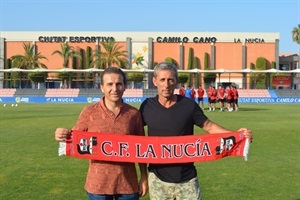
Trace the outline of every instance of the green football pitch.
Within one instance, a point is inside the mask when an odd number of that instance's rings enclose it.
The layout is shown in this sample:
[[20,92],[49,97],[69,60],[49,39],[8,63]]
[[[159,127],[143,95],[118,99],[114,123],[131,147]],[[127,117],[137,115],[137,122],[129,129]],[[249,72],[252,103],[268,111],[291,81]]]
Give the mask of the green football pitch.
[[[241,104],[239,112],[210,112],[204,111],[209,118],[229,129],[236,130],[241,127],[247,127],[253,131],[254,139],[250,147],[248,162],[240,157],[227,157],[217,161],[196,163],[203,199],[240,200],[300,200],[300,105],[292,104]],[[76,121],[81,109],[88,104],[20,104],[16,107],[9,104],[5,107],[0,103],[0,199],[7,200],[13,200],[17,199],[28,200],[40,199],[45,200],[66,200],[70,199],[77,200],[87,199],[85,190],[83,188],[88,164],[88,160],[58,156],[58,144],[54,139],[54,132],[57,127],[72,127]],[[195,133],[200,134],[204,132],[195,126]],[[147,196],[141,199],[145,200],[150,198]]]

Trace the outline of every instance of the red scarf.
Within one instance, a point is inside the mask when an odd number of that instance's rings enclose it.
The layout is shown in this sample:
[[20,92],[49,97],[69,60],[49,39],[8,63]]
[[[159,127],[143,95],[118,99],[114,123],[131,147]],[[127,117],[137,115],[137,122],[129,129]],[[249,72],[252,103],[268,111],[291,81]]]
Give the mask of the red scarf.
[[153,163],[161,164],[166,163],[175,163],[198,162],[217,160],[227,156],[244,156],[246,161],[249,148],[249,142],[244,136],[242,132],[234,132],[218,134],[201,134],[186,136],[159,137],[155,136],[141,136],[87,132],[73,130],[66,142],[60,142],[59,155],[73,156],[78,158],[98,160],[120,162]]

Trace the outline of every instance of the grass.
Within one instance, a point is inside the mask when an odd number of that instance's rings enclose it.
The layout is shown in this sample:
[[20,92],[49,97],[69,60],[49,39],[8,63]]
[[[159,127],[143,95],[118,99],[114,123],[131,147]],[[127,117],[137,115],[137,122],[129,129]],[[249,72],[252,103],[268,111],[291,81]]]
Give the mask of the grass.
[[[205,112],[209,118],[230,129],[235,130],[241,127],[247,127],[253,130],[254,140],[251,145],[249,159],[245,161],[239,157],[228,157],[221,160],[210,162],[196,163],[203,199],[223,199],[259,200],[278,199],[293,200],[300,199],[300,105],[263,104],[265,105],[254,104],[248,105],[242,104],[239,112]],[[4,107],[0,103],[0,172],[0,199],[21,199],[25,200],[40,199],[46,200],[87,199],[86,194],[83,188],[88,165],[88,161],[69,157],[58,157],[57,153],[58,145],[54,140],[54,132],[57,127],[72,127],[76,120],[81,110],[86,104],[21,104],[17,107]],[[202,133],[201,129],[195,127],[195,132]],[[150,199],[147,195],[143,200]]]

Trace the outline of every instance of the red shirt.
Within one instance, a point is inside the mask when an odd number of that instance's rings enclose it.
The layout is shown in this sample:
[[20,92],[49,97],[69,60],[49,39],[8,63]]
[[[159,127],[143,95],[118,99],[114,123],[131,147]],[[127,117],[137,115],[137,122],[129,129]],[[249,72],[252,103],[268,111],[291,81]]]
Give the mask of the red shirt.
[[198,89],[197,92],[198,98],[203,98],[204,94],[204,90],[201,88],[202,89]]
[[219,88],[218,91],[218,98],[220,99],[224,99],[225,96],[225,92],[223,88]]
[[238,93],[237,89],[232,89],[233,99],[238,99]]
[[196,93],[194,89],[191,89],[191,98],[194,99],[195,99],[195,95]]
[[212,89],[210,88],[208,89],[207,90],[207,95],[210,99]]
[[227,99],[233,99],[233,97],[232,90],[230,89],[226,89],[226,93]]
[[180,88],[179,91],[179,95],[184,96],[185,96],[185,90],[182,88]]
[[[72,129],[77,130],[93,132],[112,133],[128,135],[144,135],[144,129],[140,112],[135,108],[125,103],[121,106],[119,115],[112,114],[114,113],[108,110],[104,104],[104,98],[99,102],[88,106],[83,109],[76,124]],[[93,194],[128,194],[135,193],[139,191],[138,181],[136,172],[135,163],[124,163],[94,160],[90,160],[85,186],[86,191]]]
[[217,94],[216,90],[215,89],[211,89],[210,92],[210,99],[212,100],[216,100]]

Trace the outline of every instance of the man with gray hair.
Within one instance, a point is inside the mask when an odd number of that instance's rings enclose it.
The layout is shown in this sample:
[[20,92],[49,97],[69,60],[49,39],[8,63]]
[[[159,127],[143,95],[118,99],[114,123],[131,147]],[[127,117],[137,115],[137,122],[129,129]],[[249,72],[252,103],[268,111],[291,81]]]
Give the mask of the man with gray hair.
[[[157,88],[158,95],[154,97],[145,99],[140,108],[140,111],[142,115],[144,126],[148,126],[148,136],[179,136],[194,135],[194,125],[198,126],[208,133],[219,133],[232,132],[232,131],[224,128],[208,119],[204,114],[202,110],[194,100],[178,95],[174,94],[174,90],[179,82],[177,68],[173,63],[161,62],[154,68],[153,83]],[[196,169],[193,163],[159,164],[152,164],[150,163],[148,167],[149,172],[148,177],[150,200],[177,199],[189,199],[198,200],[202,199]],[[246,128],[242,128],[238,131],[243,131],[246,138],[248,138],[251,143],[252,139],[252,132]]]

